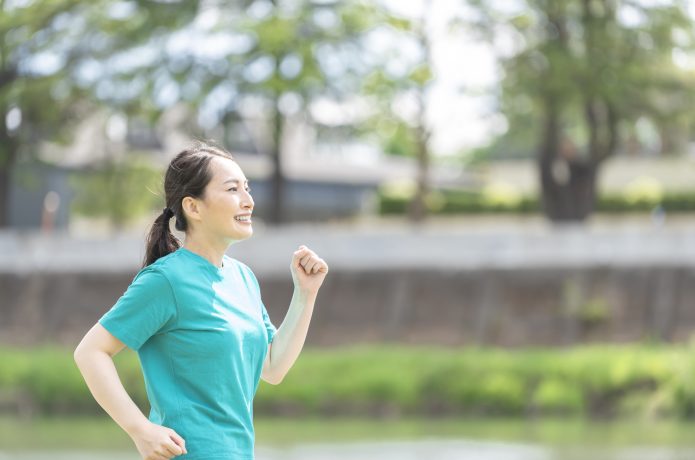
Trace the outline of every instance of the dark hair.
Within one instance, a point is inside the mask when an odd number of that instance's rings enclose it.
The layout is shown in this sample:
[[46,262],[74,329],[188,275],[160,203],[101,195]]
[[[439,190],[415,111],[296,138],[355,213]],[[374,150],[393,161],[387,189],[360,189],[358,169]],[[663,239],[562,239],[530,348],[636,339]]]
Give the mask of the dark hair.
[[178,249],[182,245],[171,231],[169,225],[169,219],[175,216],[175,229],[184,232],[189,228],[182,209],[182,200],[186,197],[203,198],[205,189],[212,177],[209,165],[214,156],[235,160],[233,156],[224,149],[210,142],[197,141],[190,147],[177,154],[170,163],[164,176],[164,190],[166,206],[163,211],[155,220],[146,239],[146,253],[143,263],[143,267],[150,265],[160,258]]

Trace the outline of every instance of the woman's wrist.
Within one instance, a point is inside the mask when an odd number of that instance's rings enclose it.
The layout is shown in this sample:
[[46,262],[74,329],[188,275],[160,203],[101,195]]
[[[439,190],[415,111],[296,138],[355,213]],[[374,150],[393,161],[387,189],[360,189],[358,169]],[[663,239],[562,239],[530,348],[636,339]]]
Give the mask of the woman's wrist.
[[293,295],[303,301],[309,300],[310,299],[314,299],[317,295],[317,291],[303,289],[297,286],[295,286]]
[[124,428],[128,435],[132,438],[141,435],[147,428],[151,422],[146,417],[142,416],[136,419],[135,421],[125,424]]

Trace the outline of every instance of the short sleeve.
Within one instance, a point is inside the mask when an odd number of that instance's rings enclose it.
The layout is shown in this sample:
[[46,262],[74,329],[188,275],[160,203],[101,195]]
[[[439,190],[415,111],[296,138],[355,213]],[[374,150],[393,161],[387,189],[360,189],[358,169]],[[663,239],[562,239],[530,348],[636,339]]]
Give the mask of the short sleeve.
[[263,318],[268,335],[268,344],[272,343],[274,336],[277,331],[276,327],[272,323],[270,319],[266,309],[262,301],[261,303]]
[[263,302],[258,281],[255,275],[249,266],[243,265],[248,273],[255,286],[258,296],[259,301],[261,308],[263,320],[267,331],[268,339],[268,344],[272,343],[274,337],[277,331],[277,329],[273,324],[270,319],[265,306]]
[[110,309],[97,321],[107,330],[131,349],[138,350],[151,336],[172,326],[176,320],[177,314],[175,298],[169,281],[162,273],[146,266],[135,277],[125,292]]

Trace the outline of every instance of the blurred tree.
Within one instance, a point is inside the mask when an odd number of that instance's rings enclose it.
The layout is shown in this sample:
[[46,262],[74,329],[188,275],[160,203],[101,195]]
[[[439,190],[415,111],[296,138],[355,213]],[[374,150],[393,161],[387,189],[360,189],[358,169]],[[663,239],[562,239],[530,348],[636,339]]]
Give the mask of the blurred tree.
[[[321,97],[338,98],[355,92],[363,69],[360,60],[362,34],[373,25],[372,7],[360,1],[256,0],[231,2],[206,1],[200,3],[200,10],[185,26],[149,43],[145,58],[138,58],[135,49],[121,54],[134,60],[138,63],[126,71],[105,70],[103,76],[115,89],[123,86],[127,90],[136,82],[137,91],[111,91],[111,104],[121,106],[126,113],[143,114],[152,122],[177,103],[188,107],[197,118],[193,131],[200,129],[203,133],[222,132],[224,145],[235,144],[238,140],[225,137],[243,134],[257,150],[270,154],[273,162],[270,223],[284,222],[285,180],[282,165],[283,147],[282,142],[287,119],[292,116],[310,117],[310,104]],[[251,129],[239,129],[240,124],[253,125]]]
[[[405,156],[414,156],[417,161],[416,186],[407,210],[409,219],[413,222],[421,222],[426,218],[428,207],[427,203],[430,192],[430,181],[429,176],[431,157],[429,142],[432,133],[426,119],[428,91],[433,79],[431,52],[431,42],[427,32],[429,14],[431,9],[430,0],[424,0],[419,18],[414,19],[404,18],[385,9],[381,11],[382,19],[381,32],[392,35],[391,40],[397,44],[398,50],[390,49],[386,56],[375,55],[374,70],[364,81],[363,93],[372,100],[378,109],[367,121],[366,131],[378,137],[386,153]],[[400,51],[407,46],[405,42],[411,46],[413,55],[418,58],[409,63],[405,54]],[[412,106],[404,111],[402,107],[412,102]]]
[[466,22],[484,34],[496,48],[503,73],[500,102],[502,111],[510,122],[510,134],[519,139],[525,136],[515,125],[533,119],[544,213],[553,221],[581,221],[592,213],[595,203],[597,174],[603,162],[618,151],[621,144],[621,130],[632,130],[640,118],[652,120],[664,135],[664,142],[674,142],[669,136],[674,121],[693,110],[694,80],[674,64],[674,53],[690,53],[694,45],[693,23],[684,0],[668,2],[639,2],[608,0],[526,0],[502,5],[478,0],[467,0],[466,5],[473,8]]
[[[273,162],[271,223],[282,223],[288,216],[284,216],[284,174],[282,168],[282,142],[286,117],[301,112],[308,116],[307,106],[320,97],[340,98],[357,90],[357,77],[361,74],[360,55],[363,34],[374,26],[373,6],[357,1],[343,2],[335,0],[317,2],[308,0],[272,0],[271,5],[263,1],[256,1],[250,5],[241,21],[232,21],[221,26],[240,31],[252,39],[252,47],[237,57],[237,68],[242,70],[236,76],[236,82],[239,93],[260,100],[267,107],[272,139],[270,145]],[[237,110],[233,104],[226,110]]]
[[0,0],[0,228],[8,225],[8,197],[14,164],[18,161],[36,155],[42,141],[67,141],[76,122],[89,114],[104,98],[100,95],[110,91],[109,82],[98,80],[100,66],[119,50],[134,47],[190,20],[197,10],[196,2],[143,0],[138,2],[119,2],[103,0],[84,2],[73,0],[36,0],[32,1]]
[[[131,155],[125,159],[117,160],[109,157],[104,163],[72,176],[72,184],[78,192],[72,206],[76,213],[92,217],[107,217],[116,233],[121,230],[134,218],[151,210],[164,199],[157,193],[161,185],[162,171],[152,166],[149,161],[141,157]],[[144,189],[153,193],[143,193]]]

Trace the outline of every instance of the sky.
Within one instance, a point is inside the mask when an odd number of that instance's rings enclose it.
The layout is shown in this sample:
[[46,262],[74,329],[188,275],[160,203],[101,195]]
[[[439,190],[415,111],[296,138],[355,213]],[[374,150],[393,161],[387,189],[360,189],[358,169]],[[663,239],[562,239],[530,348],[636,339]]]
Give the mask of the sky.
[[431,147],[434,154],[443,156],[456,154],[486,144],[493,136],[506,130],[506,120],[494,110],[495,101],[492,93],[499,80],[499,74],[491,45],[475,40],[464,30],[450,27],[451,19],[464,13],[462,0],[411,0],[407,1],[383,0],[386,6],[398,13],[414,18],[422,16],[425,3],[429,3],[429,29],[432,46],[432,56],[435,78],[430,89],[427,114],[432,132]]

